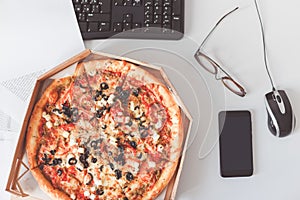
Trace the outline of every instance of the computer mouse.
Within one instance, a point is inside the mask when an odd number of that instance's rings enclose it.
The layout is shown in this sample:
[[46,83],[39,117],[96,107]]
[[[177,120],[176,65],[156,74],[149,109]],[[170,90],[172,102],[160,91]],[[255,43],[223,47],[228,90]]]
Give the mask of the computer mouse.
[[283,90],[273,90],[265,95],[265,101],[268,117],[268,125],[270,132],[274,135],[278,137],[284,137],[290,135],[293,131],[295,127],[296,119],[289,99],[285,91]]

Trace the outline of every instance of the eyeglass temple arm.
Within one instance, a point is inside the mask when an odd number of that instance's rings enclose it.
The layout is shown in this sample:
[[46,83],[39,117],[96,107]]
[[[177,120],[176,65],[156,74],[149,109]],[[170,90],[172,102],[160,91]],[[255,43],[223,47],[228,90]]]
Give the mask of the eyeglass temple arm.
[[199,51],[209,37],[219,24],[221,21],[229,15],[238,9],[240,8],[238,7],[235,8],[226,14],[220,19],[219,20],[211,30],[209,33],[205,38],[198,49],[197,52]]

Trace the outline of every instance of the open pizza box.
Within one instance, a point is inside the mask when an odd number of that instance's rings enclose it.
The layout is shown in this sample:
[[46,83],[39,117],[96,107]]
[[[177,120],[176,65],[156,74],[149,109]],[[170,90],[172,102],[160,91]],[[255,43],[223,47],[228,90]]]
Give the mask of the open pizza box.
[[25,116],[12,164],[11,169],[6,188],[6,190],[13,194],[11,199],[33,199],[42,200],[50,199],[46,194],[42,192],[34,178],[30,172],[25,151],[25,141],[27,128],[34,106],[41,94],[53,79],[63,77],[67,75],[73,74],[77,63],[81,61],[97,59],[105,59],[110,58],[120,60],[124,60],[139,66],[153,75],[157,78],[171,91],[177,102],[181,110],[184,134],[184,138],[182,146],[182,151],[178,165],[173,177],[158,199],[162,199],[166,200],[175,199],[177,187],[179,182],[180,176],[183,166],[185,156],[185,152],[187,148],[187,143],[192,123],[192,119],[191,116],[184,105],[176,91],[176,88],[174,88],[162,68],[158,67],[131,59],[112,55],[104,53],[95,52],[91,50],[86,50],[64,62],[38,78],[35,85],[28,109]]

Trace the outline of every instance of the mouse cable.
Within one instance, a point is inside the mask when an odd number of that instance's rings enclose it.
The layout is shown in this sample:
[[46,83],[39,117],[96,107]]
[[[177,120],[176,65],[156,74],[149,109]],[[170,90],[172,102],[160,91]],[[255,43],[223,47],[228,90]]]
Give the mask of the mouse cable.
[[263,24],[261,17],[261,15],[258,8],[258,5],[256,0],[254,0],[256,9],[258,16],[260,24],[262,36],[263,44],[264,58],[264,62],[266,70],[270,80],[272,86],[272,90],[274,91],[276,90],[274,85],[273,80],[270,74],[269,68],[267,60],[267,52],[266,47],[265,36]]

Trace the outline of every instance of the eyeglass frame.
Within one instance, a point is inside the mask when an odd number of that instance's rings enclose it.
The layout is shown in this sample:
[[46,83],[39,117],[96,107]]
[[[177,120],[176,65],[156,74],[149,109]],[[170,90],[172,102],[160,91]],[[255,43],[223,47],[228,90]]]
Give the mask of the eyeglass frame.
[[[224,86],[232,92],[237,95],[241,97],[244,97],[246,94],[246,92],[243,86],[241,86],[238,82],[233,79],[231,75],[227,72],[214,60],[207,55],[200,51],[209,37],[217,27],[221,21],[229,15],[238,9],[240,7],[237,7],[235,8],[226,14],[221,18],[219,20],[211,30],[205,38],[201,44],[198,49],[195,53],[194,56],[198,63],[207,71],[214,75],[216,80],[221,80]],[[200,56],[201,56],[205,58],[214,68],[214,71],[209,70],[208,68],[203,65],[199,57]],[[240,91],[241,92],[238,92],[230,87],[225,81],[229,81],[228,80],[232,82]],[[219,78],[217,77],[218,71],[219,68],[226,76],[221,77]]]

